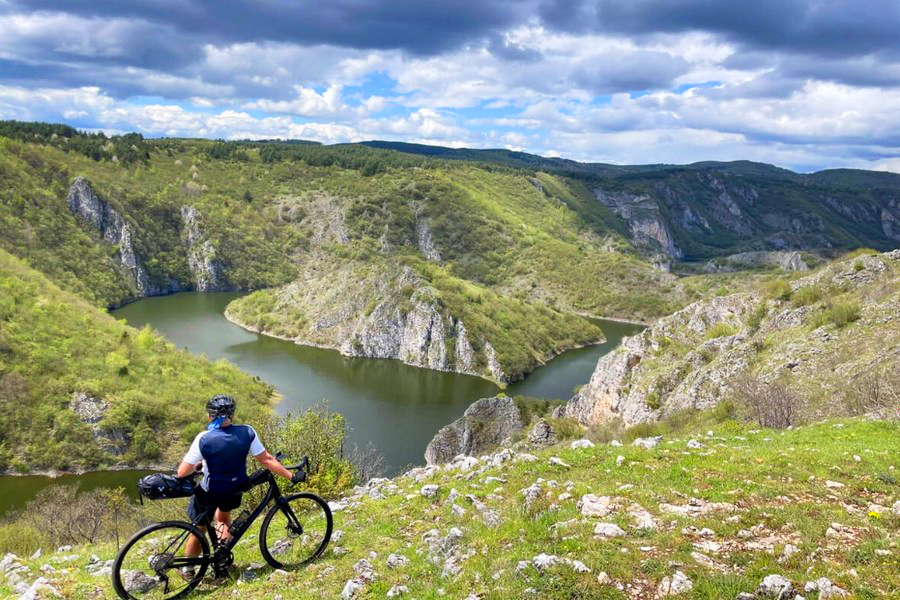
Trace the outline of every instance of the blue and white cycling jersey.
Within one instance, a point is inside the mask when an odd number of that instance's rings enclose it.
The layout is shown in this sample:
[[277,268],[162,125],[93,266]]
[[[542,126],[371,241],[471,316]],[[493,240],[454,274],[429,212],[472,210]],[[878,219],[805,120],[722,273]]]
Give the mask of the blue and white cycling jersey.
[[200,484],[203,490],[217,494],[228,494],[242,491],[247,483],[246,460],[248,453],[257,456],[266,450],[253,428],[246,425],[230,425],[225,427],[204,431],[197,435],[182,461],[194,465],[202,463],[203,478]]

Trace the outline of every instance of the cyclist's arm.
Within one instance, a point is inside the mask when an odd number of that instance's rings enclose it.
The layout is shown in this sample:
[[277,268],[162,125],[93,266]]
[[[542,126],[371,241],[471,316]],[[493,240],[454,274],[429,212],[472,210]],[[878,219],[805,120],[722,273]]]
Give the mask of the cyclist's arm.
[[202,463],[198,464],[192,464],[183,460],[179,465],[176,475],[178,477],[183,477],[191,474],[198,470]]
[[274,474],[279,475],[291,481],[293,474],[283,466],[281,462],[276,459],[272,454],[265,450],[263,452],[255,456],[255,459],[265,468]]
[[192,474],[198,470],[202,464],[203,458],[200,448],[200,440],[204,432],[202,432],[196,436],[187,452],[179,465],[176,476],[183,477]]

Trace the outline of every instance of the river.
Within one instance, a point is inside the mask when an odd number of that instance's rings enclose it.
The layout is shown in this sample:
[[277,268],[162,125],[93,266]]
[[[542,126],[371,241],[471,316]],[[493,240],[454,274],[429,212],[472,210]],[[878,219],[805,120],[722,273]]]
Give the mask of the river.
[[[143,299],[112,312],[136,328],[149,324],[178,346],[215,360],[223,358],[276,386],[284,398],[275,409],[280,415],[328,402],[329,408],[347,418],[350,444],[365,447],[370,442],[384,455],[389,475],[399,473],[408,465],[422,464],[424,448],[438,429],[459,417],[472,401],[497,394],[501,390],[492,382],[472,376],[428,370],[405,365],[396,360],[343,357],[338,351],[296,345],[290,342],[246,331],[223,318],[224,307],[239,293],[188,293]],[[507,388],[506,394],[565,400],[572,396],[574,388],[588,381],[599,357],[618,345],[623,337],[638,332],[642,326],[614,321],[597,320],[607,339],[604,343],[566,352]],[[42,477],[0,477],[0,514],[23,503],[52,480]],[[122,485],[133,490],[136,472],[126,471],[69,476],[60,481],[83,484],[87,487]]]

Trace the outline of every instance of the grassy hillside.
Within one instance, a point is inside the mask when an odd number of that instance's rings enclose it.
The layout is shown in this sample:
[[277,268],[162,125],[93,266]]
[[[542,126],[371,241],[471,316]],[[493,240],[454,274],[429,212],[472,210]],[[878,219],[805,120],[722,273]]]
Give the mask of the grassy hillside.
[[708,409],[730,398],[788,424],[819,419],[829,415],[878,414],[897,417],[900,406],[897,393],[900,382],[900,251],[880,254],[869,251],[835,261],[810,274],[771,278],[766,285],[750,286],[742,293],[702,300],[660,320],[600,360],[590,383],[570,402],[567,412],[584,423],[623,420],[628,425],[655,420],[688,408]]
[[93,190],[133,228],[135,251],[154,285],[167,289],[190,288],[197,283],[186,258],[183,207],[193,207],[200,213],[203,236],[211,242],[229,288],[252,289],[288,282],[310,247],[326,250],[337,259],[422,256],[417,241],[420,224],[429,228],[440,263],[452,276],[526,299],[555,303],[558,307],[602,315],[651,319],[685,304],[684,288],[640,259],[627,239],[627,226],[594,198],[591,188],[581,181],[535,171],[501,168],[486,164],[421,158],[398,152],[354,146],[325,147],[290,144],[229,144],[194,140],[141,140],[143,160],[118,161],[75,150],[75,143],[41,134],[46,145],[0,137],[0,174],[5,184],[0,194],[0,246],[29,261],[63,286],[102,305],[117,305],[136,296],[114,258],[118,248],[103,243],[92,229],[69,212],[65,199],[76,176],[84,176]]
[[[368,568],[375,571],[370,583],[363,583],[354,598],[383,598],[390,589],[405,585],[408,598],[437,598],[653,598],[667,581],[689,579],[691,588],[676,597],[716,600],[753,592],[767,575],[780,574],[808,599],[818,595],[803,591],[805,583],[826,578],[854,599],[891,598],[900,594],[900,571],[897,567],[900,487],[896,468],[897,423],[849,420],[783,431],[753,430],[732,421],[713,424],[688,447],[689,436],[672,436],[651,450],[631,445],[570,449],[569,442],[531,454],[504,451],[465,467],[418,469],[394,480],[374,483],[335,505],[338,536],[321,560],[296,572],[276,573],[262,567],[255,540],[247,540],[237,547],[236,561],[246,582],[206,582],[196,596],[236,593],[245,598],[337,598],[347,582]],[[45,576],[65,598],[113,598],[107,577],[88,561],[93,553],[102,561],[114,557],[115,544],[74,547],[64,559],[47,548],[41,558],[20,560],[29,570],[19,574],[30,584],[44,564],[67,566]],[[612,523],[622,530],[616,538],[595,535],[599,523]],[[424,497],[420,490],[429,483],[438,486],[434,497]],[[608,497],[609,515],[600,510]]]
[[185,141],[171,148],[154,148],[146,162],[127,163],[95,160],[76,152],[66,152],[55,147],[24,143],[0,137],[0,178],[5,183],[0,191],[0,248],[27,260],[60,285],[100,305],[116,306],[137,296],[115,259],[118,248],[101,240],[96,230],[74,216],[66,205],[67,192],[77,176],[84,176],[96,194],[132,226],[135,251],[154,285],[188,288],[194,286],[186,255],[182,207],[193,206],[202,214],[201,225],[205,238],[210,240],[223,267],[228,288],[249,289],[288,281],[292,270],[287,258],[294,243],[281,227],[261,217],[260,208],[245,196],[262,193],[254,172],[235,172],[228,161],[212,161],[208,171],[199,169],[206,156]]
[[[801,174],[767,164],[744,161],[723,162],[707,161],[684,165],[615,165],[577,162],[503,150],[452,149],[395,142],[364,142],[367,146],[396,150],[407,154],[461,161],[488,163],[506,168],[541,171],[580,181],[589,188],[607,195],[626,195],[647,200],[639,218],[651,217],[668,230],[681,254],[673,258],[694,261],[746,251],[791,249],[813,251],[831,256],[860,247],[871,247],[883,250],[895,249],[900,241],[900,211],[895,192],[900,186],[900,175],[849,169],[833,169],[810,174]],[[646,250],[660,250],[652,244]]]
[[[142,465],[173,462],[202,425],[205,400],[216,393],[231,393],[238,399],[241,417],[248,421],[267,413],[273,389],[224,362],[213,363],[175,348],[151,330],[130,328],[71,292],[64,291],[23,262],[0,249],[0,470],[79,469],[125,464]],[[82,415],[72,410],[80,405]]]

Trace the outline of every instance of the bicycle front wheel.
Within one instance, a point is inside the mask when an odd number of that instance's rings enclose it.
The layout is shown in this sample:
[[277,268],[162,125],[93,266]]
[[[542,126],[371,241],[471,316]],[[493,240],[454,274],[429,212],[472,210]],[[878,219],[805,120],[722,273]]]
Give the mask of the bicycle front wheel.
[[310,562],[323,553],[331,537],[333,522],[331,510],[323,499],[311,493],[303,492],[286,497],[270,509],[263,522],[260,533],[260,546],[261,552],[266,561],[275,568],[297,567]]
[[[184,597],[202,581],[211,561],[209,543],[201,531],[189,523],[178,521],[168,521],[149,526],[135,534],[122,548],[115,560],[112,570],[112,585],[118,596],[124,600],[169,600]],[[193,535],[199,540],[200,552],[197,557],[187,557],[185,553],[187,542]]]

